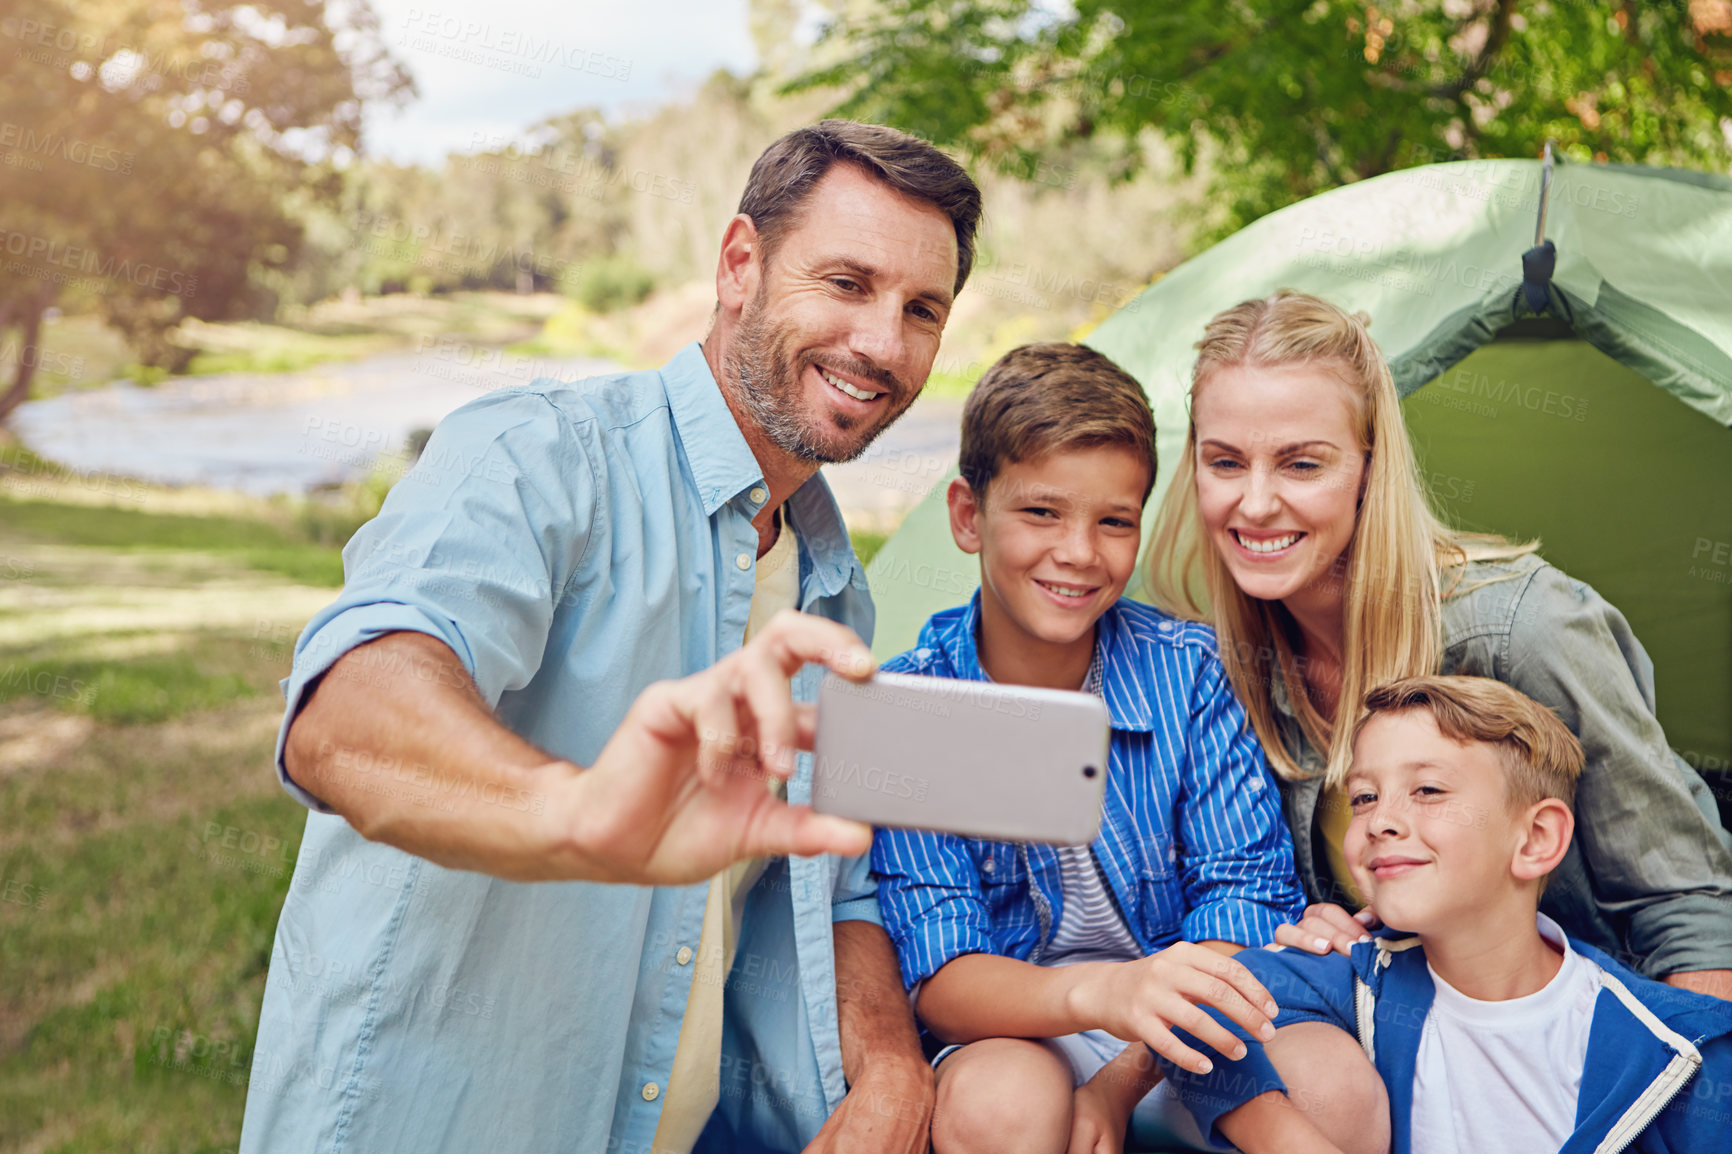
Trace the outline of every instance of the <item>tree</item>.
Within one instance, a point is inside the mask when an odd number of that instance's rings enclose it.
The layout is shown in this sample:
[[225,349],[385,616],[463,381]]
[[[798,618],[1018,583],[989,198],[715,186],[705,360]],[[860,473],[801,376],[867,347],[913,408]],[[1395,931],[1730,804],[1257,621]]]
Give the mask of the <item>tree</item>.
[[1132,140],[1146,128],[1169,138],[1189,169],[1207,155],[1223,232],[1330,187],[1438,159],[1537,155],[1549,137],[1570,157],[1727,171],[1732,158],[1732,4],[1725,0],[1238,0],[1077,0],[1060,12],[1037,0],[845,0],[819,39],[821,63],[793,80],[794,89],[838,86],[846,93],[835,114],[890,123],[982,157],[1033,168],[1044,149],[1064,140],[1110,132]]
[[0,395],[0,420],[28,396],[43,312],[58,302],[93,306],[131,341],[144,363],[180,368],[190,353],[166,339],[183,318],[217,320],[269,311],[261,275],[290,266],[301,238],[294,202],[335,195],[338,170],[359,148],[364,102],[406,98],[412,82],[382,47],[375,16],[362,0],[16,0],[0,24],[0,46],[8,60],[0,82],[0,343],[16,361],[11,383]]

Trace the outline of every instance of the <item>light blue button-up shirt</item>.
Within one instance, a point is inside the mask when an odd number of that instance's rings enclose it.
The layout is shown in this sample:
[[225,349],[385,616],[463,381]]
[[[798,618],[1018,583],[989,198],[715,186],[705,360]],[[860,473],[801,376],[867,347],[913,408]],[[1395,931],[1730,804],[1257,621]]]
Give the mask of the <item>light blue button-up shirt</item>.
[[[297,646],[276,762],[284,787],[312,809],[271,955],[241,1144],[243,1152],[648,1152],[655,1131],[695,967],[680,950],[698,945],[708,885],[657,888],[589,883],[515,883],[442,867],[361,837],[317,800],[317,782],[291,782],[281,760],[288,727],[319,677],[347,650],[392,631],[422,631],[451,646],[503,723],[545,751],[590,765],[644,686],[704,669],[740,645],[754,588],[757,535],[750,521],[766,499],[764,478],[695,343],[661,370],[503,390],[463,407],[439,425],[419,462],[344,551],[347,583],[339,599],[310,622]],[[720,1102],[706,1137],[742,1147],[799,1150],[845,1094],[837,1029],[832,920],[880,920],[864,858],[775,858],[749,895],[727,988]],[[814,476],[784,506],[800,545],[800,608],[848,624],[869,641],[874,616],[865,581],[826,483]],[[423,766],[354,756],[336,764],[374,788],[435,808],[489,803],[534,812],[545,800],[526,793],[470,798]],[[810,759],[803,757],[788,792],[795,803],[810,799]],[[796,696],[812,697],[820,671],[809,665],[795,680]],[[366,695],[364,679],[331,688]]]

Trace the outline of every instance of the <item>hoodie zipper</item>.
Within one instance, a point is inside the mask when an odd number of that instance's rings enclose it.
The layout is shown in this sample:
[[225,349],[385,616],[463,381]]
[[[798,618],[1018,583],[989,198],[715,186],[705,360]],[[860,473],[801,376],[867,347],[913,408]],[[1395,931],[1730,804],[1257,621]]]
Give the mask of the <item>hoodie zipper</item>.
[[1676,1053],[1665,1069],[1608,1133],[1594,1154],[1618,1154],[1628,1148],[1682,1090],[1699,1068],[1700,1060]]
[[1602,979],[1603,987],[1611,990],[1628,1011],[1659,1041],[1673,1051],[1674,1057],[1610,1130],[1597,1148],[1595,1154],[1615,1154],[1626,1149],[1671,1102],[1700,1067],[1702,1059],[1695,1044],[1672,1030],[1632,994],[1615,975],[1605,973]]

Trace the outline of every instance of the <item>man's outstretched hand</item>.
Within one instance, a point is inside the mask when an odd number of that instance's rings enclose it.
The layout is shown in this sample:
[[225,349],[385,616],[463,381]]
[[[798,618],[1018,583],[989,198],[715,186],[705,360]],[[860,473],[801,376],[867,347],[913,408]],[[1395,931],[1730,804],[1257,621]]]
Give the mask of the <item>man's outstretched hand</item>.
[[654,683],[642,692],[591,768],[579,771],[562,762],[543,771],[569,777],[549,789],[557,799],[545,816],[554,823],[555,873],[580,879],[645,884],[686,884],[706,879],[738,860],[769,855],[860,854],[870,846],[871,827],[788,804],[770,791],[770,781],[791,776],[797,750],[812,748],[816,707],[793,702],[789,679],[806,663],[818,663],[851,680],[866,681],[875,667],[869,652],[854,631],[829,620],[788,610],[778,614],[750,643],[705,671],[678,680]]

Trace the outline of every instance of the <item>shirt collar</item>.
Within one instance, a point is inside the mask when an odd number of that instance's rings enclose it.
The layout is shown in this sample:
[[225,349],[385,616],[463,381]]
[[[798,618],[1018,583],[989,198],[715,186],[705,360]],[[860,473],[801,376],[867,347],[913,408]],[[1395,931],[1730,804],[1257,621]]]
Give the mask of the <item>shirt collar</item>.
[[1271,701],[1277,711],[1290,719],[1297,720],[1297,716],[1284,677],[1278,669],[1270,676],[1269,685]]
[[[698,342],[691,342],[660,370],[671,413],[707,517],[763,480],[762,471],[724,398]],[[834,596],[852,581],[864,586],[865,576],[856,557],[840,511],[821,473],[816,473],[790,497],[784,508],[804,550],[809,552],[815,578],[824,596]]]
[[[1138,657],[1128,623],[1116,603],[1097,622],[1095,661],[1101,666],[1102,694],[1110,716],[1112,729],[1147,733],[1156,727],[1152,706],[1151,670]],[[964,611],[945,634],[933,639],[945,654],[957,678],[969,680],[990,680],[980,665],[976,641],[981,597],[978,588]]]
[[867,579],[856,555],[841,512],[827,483],[820,470],[792,494],[784,506],[789,522],[794,528],[799,541],[808,553],[813,567],[812,574],[818,582],[823,596],[834,596],[850,583],[865,589]]
[[763,481],[761,469],[726,403],[697,341],[683,348],[661,371],[670,410],[706,514],[710,516],[744,490]]

